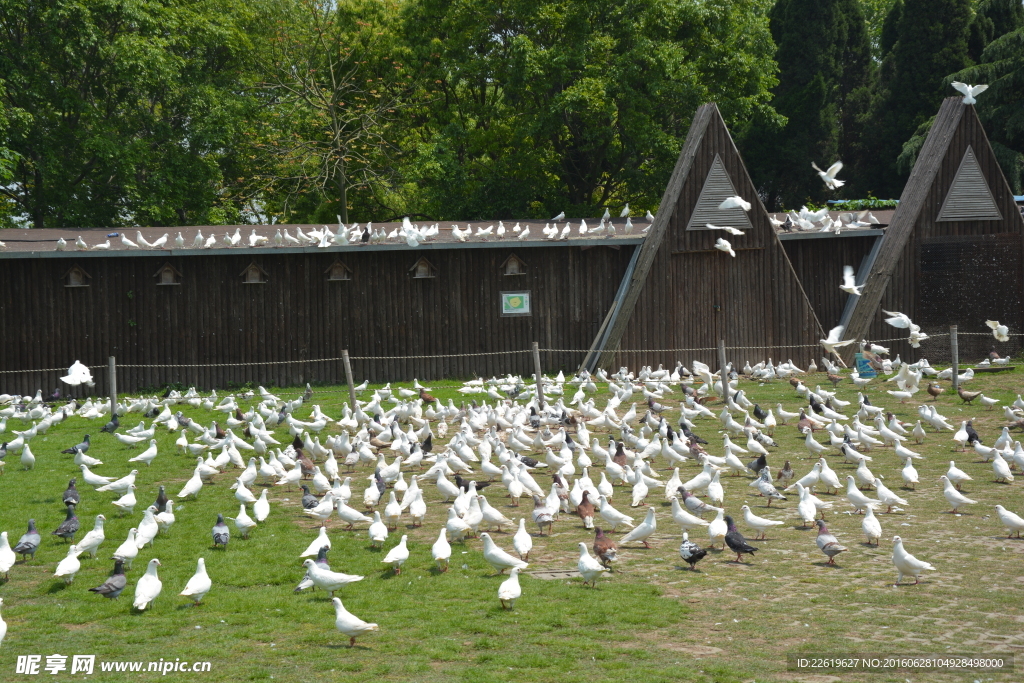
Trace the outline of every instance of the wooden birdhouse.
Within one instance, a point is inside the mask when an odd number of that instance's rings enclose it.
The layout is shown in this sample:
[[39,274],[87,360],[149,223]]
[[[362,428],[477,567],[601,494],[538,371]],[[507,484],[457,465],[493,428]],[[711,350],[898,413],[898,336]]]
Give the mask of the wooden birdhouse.
[[268,282],[268,274],[257,264],[253,261],[242,271],[241,275],[245,284],[262,284]]
[[85,270],[78,266],[73,266],[64,274],[65,287],[72,288],[88,287],[91,277]]
[[352,270],[344,263],[340,259],[336,259],[328,268],[325,272],[328,281],[347,281],[352,279]]
[[437,274],[436,267],[424,257],[422,257],[416,261],[410,269],[409,269],[414,279],[435,278]]
[[165,263],[154,275],[157,286],[174,285],[180,285],[182,275],[174,266],[169,263]]
[[504,262],[501,266],[501,268],[505,276],[525,275],[526,266],[525,262],[514,254],[511,254]]

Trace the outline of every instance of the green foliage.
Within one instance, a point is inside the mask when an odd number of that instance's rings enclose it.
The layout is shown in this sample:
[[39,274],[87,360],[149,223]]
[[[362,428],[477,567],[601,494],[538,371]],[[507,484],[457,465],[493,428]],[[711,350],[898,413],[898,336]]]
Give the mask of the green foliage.
[[419,105],[409,111],[407,178],[421,190],[420,213],[437,218],[549,216],[563,210],[576,215],[592,215],[604,206],[618,207],[628,201],[639,210],[656,207],[673,167],[693,111],[703,102],[716,101],[732,124],[757,113],[774,118],[765,105],[775,72],[763,1],[681,3],[664,0],[629,0],[622,2],[543,0],[456,2],[425,0],[406,5],[404,29],[410,64],[421,65]]
[[47,2],[1,0],[5,31],[0,36],[0,71],[8,81],[2,102],[12,115],[7,144],[19,157],[13,169],[13,183],[0,190],[36,226],[95,226],[209,222],[211,209],[224,201],[222,194],[240,165],[236,157],[244,112],[252,102],[242,94],[241,67],[249,36],[239,28],[246,15],[243,2],[161,2],[157,0],[52,0]]
[[967,66],[970,61],[968,50],[969,27],[972,16],[970,0],[905,0],[895,4],[883,30],[882,43],[887,46],[895,38],[883,60],[877,92],[872,111],[865,122],[871,124],[876,132],[867,151],[875,160],[874,174],[876,186],[871,189],[884,195],[899,196],[907,176],[899,170],[905,167],[906,158],[901,166],[897,162],[904,145],[921,125],[934,115],[943,97],[951,95],[946,76]]
[[842,175],[852,185],[851,192],[858,192],[855,179],[860,173],[858,140],[861,134],[861,121],[868,102],[873,70],[867,29],[857,0],[780,0],[771,11],[771,31],[778,48],[779,84],[774,90],[774,107],[787,121],[783,127],[775,126],[765,117],[754,117],[741,134],[744,155],[760,194],[768,207],[824,201],[830,194],[810,165],[813,161],[823,168],[842,158],[848,167]]

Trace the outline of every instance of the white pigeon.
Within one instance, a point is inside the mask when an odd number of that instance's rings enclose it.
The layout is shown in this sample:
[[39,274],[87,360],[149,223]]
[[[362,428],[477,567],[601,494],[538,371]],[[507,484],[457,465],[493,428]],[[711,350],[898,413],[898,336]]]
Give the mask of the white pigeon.
[[270,506],[267,497],[267,489],[264,487],[260,497],[253,505],[254,514],[257,522],[262,522],[266,520],[270,512]]
[[17,556],[11,548],[8,539],[7,531],[0,533],[0,574],[3,574],[5,578],[9,578],[9,571],[15,564]]
[[[334,597],[332,601],[335,608],[335,626],[338,631],[350,638],[350,647],[354,647],[356,638],[367,633],[380,630],[378,624],[366,622],[347,611],[339,598]],[[312,560],[307,560],[307,562],[312,562]]]
[[649,508],[643,522],[642,522],[620,539],[619,543],[623,545],[627,543],[637,541],[642,542],[645,547],[650,548],[647,539],[654,534],[657,528],[655,511],[654,508]]
[[157,448],[157,443],[156,439],[150,439],[150,446],[140,454],[128,460],[128,462],[142,462],[149,466],[156,457],[158,453]]
[[844,330],[844,326],[840,325],[831,329],[826,339],[819,340],[821,345],[828,353],[835,353],[836,348],[842,347],[854,343],[853,339],[842,341],[841,338]]
[[410,555],[407,545],[407,535],[403,535],[398,545],[392,548],[381,562],[387,564],[392,565],[396,575],[401,573],[401,565],[407,561]]
[[943,483],[943,495],[953,508],[951,512],[956,513],[959,507],[968,504],[975,504],[978,502],[965,496],[958,491],[950,480],[946,475],[942,475],[940,479]]
[[842,162],[837,161],[824,171],[817,167],[816,163],[812,162],[812,167],[830,190],[835,190],[844,185],[845,181],[838,180],[836,177],[843,167]]
[[98,549],[105,539],[105,535],[104,526],[106,519],[105,515],[100,514],[95,517],[94,528],[87,533],[77,545],[81,553],[89,553],[93,559],[96,559]]
[[919,481],[919,476],[917,471],[913,464],[913,460],[910,456],[905,459],[905,464],[901,471],[901,475],[905,483],[906,484],[915,486]]
[[432,558],[438,565],[439,571],[443,572],[447,571],[452,549],[448,541],[447,536],[446,529],[442,528],[438,538],[432,546],[431,550]]
[[739,196],[730,196],[720,203],[718,208],[724,210],[734,208],[740,208],[745,212],[750,211],[752,204]]
[[955,89],[963,94],[963,105],[972,105],[976,103],[976,96],[989,88],[988,84],[976,85],[970,85],[955,81],[954,80],[951,84]]
[[633,518],[618,511],[611,504],[604,496],[599,497],[600,507],[599,514],[610,526],[610,530],[614,532],[619,525],[623,525],[627,526],[631,529],[634,527]]
[[843,291],[856,296],[860,296],[864,285],[857,286],[855,272],[852,266],[845,265],[843,275],[843,283],[839,288]]
[[718,238],[713,246],[717,249],[734,257],[736,256],[735,252],[732,248],[731,244],[723,238]]
[[878,545],[882,533],[882,529],[880,523],[874,513],[874,509],[870,506],[865,507],[865,515],[862,521],[862,529],[866,538],[866,543],[871,545],[873,541],[875,545]]
[[333,593],[347,584],[363,580],[364,577],[359,575],[350,575],[321,568],[313,559],[307,559],[302,563],[307,572],[307,578],[312,582],[313,586],[329,592],[333,598]]
[[881,500],[873,499],[865,495],[857,488],[854,476],[848,474],[847,479],[847,487],[846,496],[849,502],[853,505],[855,512],[860,512],[869,505],[881,505]]
[[784,523],[781,521],[772,520],[754,515],[748,505],[744,505],[740,508],[744,515],[745,524],[758,532],[758,536],[753,540],[765,540],[766,531],[773,526],[779,526]]
[[602,573],[609,570],[591,556],[586,543],[580,542],[578,545],[580,552],[577,568],[584,581],[584,585],[590,584],[596,588],[596,580],[600,577]]
[[893,550],[892,561],[898,572],[897,585],[901,582],[904,574],[914,576],[915,580],[915,586],[919,581],[919,577],[922,572],[926,570],[931,571],[937,571],[929,563],[919,560],[904,549],[902,540],[900,536],[893,536]]
[[996,505],[995,508],[999,519],[1008,532],[1008,538],[1012,536],[1015,532],[1019,539],[1021,530],[1024,530],[1024,520],[1018,515],[1006,509],[1001,505]]
[[71,584],[76,574],[82,566],[78,558],[81,551],[76,544],[69,545],[68,554],[58,564],[54,574],[55,578],[62,578],[66,584]]
[[487,532],[481,532],[480,537],[483,542],[483,556],[486,562],[489,564],[501,575],[505,570],[513,567],[526,568],[528,563],[520,559],[514,557],[496,545]]
[[999,321],[991,320],[986,320],[986,324],[992,331],[993,335],[998,341],[1003,342],[1009,341],[1009,334],[1007,325],[1002,325]]
[[909,317],[902,313],[898,312],[892,312],[883,310],[882,312],[890,317],[885,319],[884,322],[898,329],[908,329],[912,323]]
[[522,593],[518,575],[521,570],[517,567],[513,567],[510,571],[510,577],[499,585],[498,596],[500,601],[504,609],[513,609],[515,601],[520,597]]
[[740,236],[745,234],[745,231],[729,226],[720,226],[714,225],[710,223],[706,223],[706,228],[710,230],[721,230],[726,232],[732,235],[736,235]]
[[185,587],[178,595],[189,597],[193,600],[193,604],[198,605],[212,587],[212,582],[207,572],[204,558],[200,557],[197,563],[197,568],[195,574],[190,578]]
[[379,511],[374,511],[373,519],[368,529],[368,534],[372,546],[377,548],[382,547],[388,536],[388,530],[386,524],[383,523]]
[[244,538],[248,538],[249,531],[257,526],[257,524],[247,513],[246,508],[244,503],[241,503],[238,515],[235,517],[226,517],[234,522],[243,539]]
[[722,543],[723,550],[725,546],[725,536],[728,531],[728,527],[724,519],[724,509],[719,508],[715,519],[711,521],[707,527],[711,546],[713,546],[717,543]]
[[139,552],[139,548],[136,544],[136,528],[131,528],[128,533],[127,539],[113,552],[112,559],[123,561],[126,568],[130,569],[133,561],[137,556]]
[[951,460],[949,468],[945,475],[949,481],[953,483],[959,491],[963,482],[973,480],[973,478],[965,472],[955,466],[955,461]]
[[145,610],[159,595],[162,589],[162,583],[158,575],[157,569],[161,564],[157,558],[154,558],[149,561],[146,573],[137,582],[133,604],[134,608],[140,610]]
[[520,518],[519,525],[517,532],[513,535],[513,547],[522,560],[528,560],[530,552],[532,548],[532,537],[527,531],[525,525],[525,518]]

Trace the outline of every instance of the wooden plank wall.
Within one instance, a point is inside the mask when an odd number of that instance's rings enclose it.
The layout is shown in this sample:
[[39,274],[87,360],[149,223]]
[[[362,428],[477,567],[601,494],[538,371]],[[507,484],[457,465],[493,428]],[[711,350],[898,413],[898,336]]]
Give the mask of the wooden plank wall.
[[[1012,234],[1020,237],[1001,248],[1024,250],[1024,224],[1009,187],[995,158],[983,127],[973,107],[963,105],[959,96],[945,100],[942,109],[954,109],[948,114],[961,114],[930,186],[919,190],[926,193],[921,209],[889,279],[879,306],[869,323],[867,337],[871,339],[895,338],[905,334],[885,324],[880,309],[903,312],[916,321],[928,318],[932,325],[923,328],[926,333],[946,333],[950,324],[958,324],[960,332],[987,332],[984,322],[987,318],[997,319],[1010,326],[1011,332],[1024,332],[1024,309],[999,305],[1001,298],[990,295],[993,288],[1015,288],[1019,293],[1023,285],[1020,272],[1006,276],[978,271],[973,278],[961,278],[960,286],[969,290],[966,295],[976,302],[976,312],[970,319],[948,320],[938,324],[941,312],[920,310],[920,252],[922,240],[932,240],[947,237],[978,237],[978,249],[986,249],[984,236]],[[936,219],[968,145],[972,147],[1003,217],[1002,221],[937,222]],[[939,357],[948,351],[948,342],[944,339],[925,343],[916,351],[903,341],[890,345],[893,354],[899,353],[904,360]],[[1011,337],[1011,342],[1002,345],[989,336],[985,341],[985,350],[994,345],[1002,353],[1011,353],[1021,348],[1020,338]],[[915,168],[914,174],[924,171]]]
[[857,273],[862,262],[869,254],[878,236],[851,236],[816,239],[792,239],[781,242],[821,324],[827,330],[839,324],[849,295],[839,289],[842,279],[844,265],[851,265]]
[[[179,286],[157,286],[154,273],[164,262],[154,258],[18,259],[4,260],[4,277],[0,279],[0,321],[5,341],[0,370],[67,368],[76,358],[87,365],[105,365],[110,354],[118,357],[120,392],[180,383],[208,390],[251,383],[282,386],[314,382],[344,382],[342,363],[279,362],[339,357],[345,347],[355,357],[458,354],[452,358],[353,362],[356,380],[387,381],[533,373],[531,355],[473,356],[461,354],[529,349],[534,340],[543,348],[578,349],[578,353],[546,353],[542,359],[546,371],[575,371],[602,322],[623,276],[634,247],[550,247],[347,253],[341,259],[353,272],[351,281],[327,281],[325,272],[335,259],[335,254],[268,254],[255,260],[270,276],[267,284],[244,284],[240,274],[253,259],[247,255],[211,255],[168,260],[184,275]],[[62,372],[0,375],[0,393],[51,392]],[[531,290],[532,317],[500,317],[500,291]],[[65,288],[63,275],[73,265],[80,265],[91,276],[89,288]],[[435,279],[413,279],[408,269],[424,254],[438,270]],[[505,276],[499,266],[514,252],[527,264],[524,275]],[[124,365],[235,363],[240,365],[214,368],[128,368]],[[106,393],[105,372],[94,371],[98,386],[91,392],[79,388],[71,394]]]
[[[672,211],[666,234],[650,270],[619,349],[715,348],[720,337],[731,347],[762,347],[728,352],[729,361],[756,363],[771,356],[776,362],[790,358],[801,365],[818,356],[821,328],[783,248],[771,227],[769,220],[718,110],[709,119],[688,174],[679,191],[674,206],[662,206],[660,212]],[[749,214],[753,227],[745,236],[730,236],[718,231],[685,231],[686,226],[717,152],[720,156],[739,194],[755,204]],[[665,354],[618,353],[617,364],[633,366],[666,362]],[[688,364],[694,357],[717,368],[717,352],[670,354],[669,362],[678,360]],[[717,237],[727,237],[736,252],[735,258],[713,248]],[[814,345],[806,348],[788,348],[808,344]]]

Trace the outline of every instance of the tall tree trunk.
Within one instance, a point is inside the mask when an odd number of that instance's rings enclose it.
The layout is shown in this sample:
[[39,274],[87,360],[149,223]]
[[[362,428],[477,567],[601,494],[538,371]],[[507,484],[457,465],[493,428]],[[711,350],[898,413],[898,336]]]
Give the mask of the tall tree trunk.
[[346,224],[348,223],[347,202],[347,179],[344,159],[342,159],[340,164],[337,178],[338,190],[338,194],[341,204],[339,214],[341,218],[341,222]]

